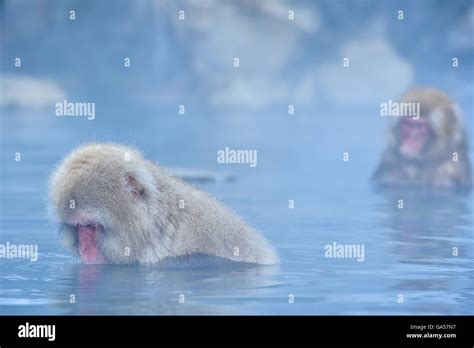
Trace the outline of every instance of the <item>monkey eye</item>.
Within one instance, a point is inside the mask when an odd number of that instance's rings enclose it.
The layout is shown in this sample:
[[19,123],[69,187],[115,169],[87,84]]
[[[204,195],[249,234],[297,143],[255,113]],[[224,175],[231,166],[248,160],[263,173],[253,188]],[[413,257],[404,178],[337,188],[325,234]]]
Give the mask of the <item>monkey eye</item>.
[[423,130],[428,128],[426,123],[425,122],[417,121],[412,121],[404,120],[400,123],[403,128],[407,128],[417,130]]

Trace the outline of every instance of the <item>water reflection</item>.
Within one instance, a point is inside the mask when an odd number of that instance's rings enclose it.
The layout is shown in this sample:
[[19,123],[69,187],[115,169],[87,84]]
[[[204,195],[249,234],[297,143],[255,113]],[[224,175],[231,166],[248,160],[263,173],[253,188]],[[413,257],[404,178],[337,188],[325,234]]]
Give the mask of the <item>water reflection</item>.
[[[171,269],[154,266],[123,266],[71,264],[66,267],[53,294],[53,303],[59,303],[57,310],[64,314],[154,314],[239,314],[239,306],[244,298],[253,297],[263,297],[278,283],[272,280],[272,276],[278,274],[279,266],[263,267],[251,267],[239,265],[216,267],[204,267],[198,270]],[[76,303],[70,303],[72,294]]]
[[[382,193],[383,202],[379,205],[382,213],[379,221],[383,230],[387,230],[391,245],[390,249],[398,261],[393,283],[390,288],[400,291],[410,291],[421,290],[450,292],[458,291],[465,279],[468,284],[466,270],[471,268],[470,263],[472,259],[472,231],[471,208],[467,201],[470,197],[442,191],[404,190],[405,191],[386,191]],[[443,294],[443,302],[450,300]],[[435,302],[439,302],[440,296]]]

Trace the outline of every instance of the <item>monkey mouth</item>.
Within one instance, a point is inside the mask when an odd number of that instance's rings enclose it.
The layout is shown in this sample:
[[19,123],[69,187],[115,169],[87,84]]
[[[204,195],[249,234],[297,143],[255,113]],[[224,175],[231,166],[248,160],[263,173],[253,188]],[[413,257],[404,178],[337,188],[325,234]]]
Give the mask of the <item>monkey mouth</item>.
[[88,223],[86,224],[79,224],[75,225],[78,241],[78,248],[80,256],[83,262],[90,264],[97,263],[105,263],[105,258],[100,248],[98,236],[102,227],[96,223]]
[[423,149],[424,144],[424,140],[414,137],[407,137],[403,142],[400,147],[400,152],[404,157],[409,158],[416,158],[420,157],[421,154]]

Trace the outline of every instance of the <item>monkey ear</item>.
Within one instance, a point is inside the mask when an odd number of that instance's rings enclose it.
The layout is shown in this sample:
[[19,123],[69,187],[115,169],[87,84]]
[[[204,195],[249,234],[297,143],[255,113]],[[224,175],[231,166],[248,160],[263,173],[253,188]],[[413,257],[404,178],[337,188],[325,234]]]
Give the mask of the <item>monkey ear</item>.
[[136,179],[132,174],[127,174],[126,177],[126,183],[127,189],[133,197],[138,199],[139,197],[143,196],[144,192],[144,188],[143,187]]

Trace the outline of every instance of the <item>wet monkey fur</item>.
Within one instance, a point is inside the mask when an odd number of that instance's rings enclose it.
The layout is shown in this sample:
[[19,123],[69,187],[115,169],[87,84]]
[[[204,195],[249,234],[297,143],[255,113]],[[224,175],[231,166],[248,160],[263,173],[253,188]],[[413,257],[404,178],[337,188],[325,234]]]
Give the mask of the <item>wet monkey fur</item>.
[[114,144],[89,144],[78,148],[65,158],[51,176],[49,190],[50,212],[60,227],[61,240],[65,247],[87,263],[137,264],[158,263],[169,257],[193,255],[208,255],[239,262],[268,265],[278,263],[279,259],[276,251],[262,235],[248,225],[236,214],[205,192],[193,187],[170,174],[164,168],[146,159],[135,149]]

